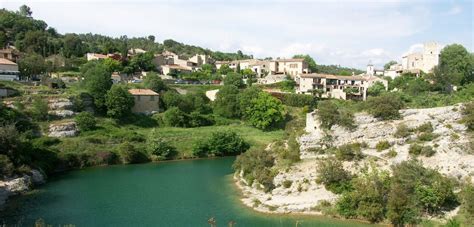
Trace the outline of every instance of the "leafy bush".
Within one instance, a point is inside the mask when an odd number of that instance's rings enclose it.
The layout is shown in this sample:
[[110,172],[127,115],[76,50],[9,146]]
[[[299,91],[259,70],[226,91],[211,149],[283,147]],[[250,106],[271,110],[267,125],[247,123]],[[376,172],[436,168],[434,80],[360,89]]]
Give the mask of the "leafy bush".
[[383,141],[379,141],[376,145],[377,152],[378,150],[379,152],[387,149],[391,147],[389,146],[391,146],[389,142],[385,140],[381,140]]
[[318,115],[321,123],[321,127],[329,129],[334,125],[339,125],[344,127],[350,129],[354,128],[353,114],[349,110],[343,109],[338,108],[336,104],[329,100],[325,101],[321,101],[318,105]]
[[32,103],[32,107],[30,111],[32,118],[38,121],[43,121],[48,119],[48,103],[44,100],[38,97],[39,98],[35,98]]
[[415,127],[415,131],[422,133],[422,132],[429,133],[433,132],[433,130],[434,130],[432,125],[431,122],[426,122],[428,123],[425,123],[421,125],[416,128]]
[[273,179],[276,173],[272,169],[275,163],[275,159],[272,152],[266,149],[261,150],[259,149],[251,149],[246,152],[238,156],[236,160],[233,165],[234,170],[241,171],[248,184],[252,185],[255,180],[264,186],[264,191],[267,192],[271,191],[274,188]]
[[397,156],[397,152],[393,149],[390,149],[389,152],[386,153],[386,156],[390,158],[393,158]]
[[470,103],[465,104],[463,109],[462,112],[463,116],[462,120],[467,127],[469,131],[474,131],[474,102],[470,102]]
[[348,144],[342,145],[337,148],[335,152],[335,155],[338,160],[345,161],[359,160],[363,158],[363,156],[361,152],[361,144],[359,143],[351,143],[353,144]]
[[115,85],[108,91],[106,95],[106,99],[107,115],[114,118],[118,119],[122,119],[130,115],[131,115],[131,110],[134,104],[134,98],[124,87]]
[[227,85],[222,87],[216,95],[216,99],[214,101],[213,105],[215,113],[223,117],[232,118],[237,118],[241,116],[241,111],[245,111],[240,108],[239,95],[239,91],[237,87],[231,85]]
[[122,162],[127,164],[138,163],[142,163],[148,161],[148,159],[145,154],[137,150],[132,144],[128,142],[123,142],[125,143],[120,144],[118,148],[118,151],[120,155]]
[[426,156],[424,157],[429,157],[433,156],[436,152],[431,146],[423,146],[422,150],[421,151],[421,155]]
[[351,189],[351,183],[352,175],[348,171],[344,170],[341,162],[331,158],[323,160],[319,160],[317,168],[317,177],[316,182],[324,184],[326,189],[334,193],[339,194],[343,192]]
[[249,149],[250,145],[238,134],[232,131],[223,131],[219,132],[213,132],[209,139],[204,141],[200,140],[194,145],[193,150],[194,155],[199,157],[206,156],[236,155],[244,152]]
[[151,155],[157,156],[158,159],[168,159],[173,157],[177,152],[176,148],[172,146],[166,141],[164,139],[160,138],[159,134],[154,130],[152,130],[147,140],[146,147],[147,152]]
[[313,107],[316,105],[316,101],[317,101],[316,97],[311,95],[298,94],[294,94],[282,93],[280,99],[284,105],[296,107],[303,107],[307,106],[309,107]]
[[374,116],[375,118],[379,118],[385,120],[393,119],[397,119],[400,117],[399,110],[403,107],[403,103],[399,96],[391,93],[385,93],[376,97],[369,97],[367,102],[368,106],[368,112]]
[[165,111],[162,118],[165,125],[171,127],[187,127],[188,125],[188,119],[189,121],[187,114],[176,107],[172,107]]
[[419,139],[417,140],[424,141],[431,141],[437,137],[437,134],[435,134],[431,132],[424,132],[420,134],[419,134],[417,138]]
[[283,187],[286,188],[290,188],[293,182],[294,181],[288,180],[286,180],[282,182]]
[[75,121],[80,131],[89,131],[95,129],[96,125],[96,121],[93,115],[89,112],[81,112],[75,116]]
[[395,137],[400,138],[404,138],[410,136],[411,132],[411,131],[406,124],[399,124],[397,127],[396,131],[394,135]]
[[1,179],[4,177],[11,177],[15,171],[15,167],[7,155],[0,154],[0,179]]
[[423,148],[424,147],[418,144],[411,144],[409,148],[409,154],[415,155],[416,156],[421,154]]

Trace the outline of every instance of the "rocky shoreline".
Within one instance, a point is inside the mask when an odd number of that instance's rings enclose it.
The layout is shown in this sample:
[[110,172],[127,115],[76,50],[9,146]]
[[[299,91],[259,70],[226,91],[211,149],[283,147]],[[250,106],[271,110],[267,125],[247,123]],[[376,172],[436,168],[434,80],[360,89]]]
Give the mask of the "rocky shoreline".
[[21,194],[27,192],[31,190],[36,186],[46,183],[46,178],[40,171],[36,170],[31,170],[30,174],[26,174],[22,176],[2,181],[0,181],[0,211],[2,210],[10,197]]

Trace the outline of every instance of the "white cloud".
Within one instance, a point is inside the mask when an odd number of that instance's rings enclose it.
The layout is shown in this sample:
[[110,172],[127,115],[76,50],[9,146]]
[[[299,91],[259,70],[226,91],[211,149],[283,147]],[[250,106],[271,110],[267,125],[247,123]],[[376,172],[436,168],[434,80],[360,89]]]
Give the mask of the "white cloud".
[[445,12],[445,15],[456,15],[461,13],[462,12],[462,8],[460,6],[456,5],[452,7],[449,11]]
[[423,44],[421,43],[417,43],[412,45],[411,45],[408,50],[408,51],[405,52],[401,55],[403,56],[414,53],[418,52],[422,52],[423,50]]

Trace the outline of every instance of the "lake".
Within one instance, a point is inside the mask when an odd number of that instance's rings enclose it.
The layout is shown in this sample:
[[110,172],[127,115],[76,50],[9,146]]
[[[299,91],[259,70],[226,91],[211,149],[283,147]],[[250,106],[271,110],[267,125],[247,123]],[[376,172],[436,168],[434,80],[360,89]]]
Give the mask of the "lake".
[[345,221],[323,217],[284,215],[273,215],[258,213],[244,206],[239,199],[239,192],[232,183],[232,169],[233,157],[217,159],[194,160],[166,162],[135,165],[122,165],[90,168],[82,170],[68,172],[49,179],[48,183],[39,188],[32,193],[13,199],[9,208],[0,214],[0,223],[15,224],[23,226],[32,226],[37,219],[41,218],[47,223],[55,226],[69,224],[77,226],[209,226],[207,220],[214,216],[218,226],[228,226],[228,221],[235,221],[237,227],[244,226],[294,226],[298,220],[300,226],[368,226],[368,224],[352,221]]

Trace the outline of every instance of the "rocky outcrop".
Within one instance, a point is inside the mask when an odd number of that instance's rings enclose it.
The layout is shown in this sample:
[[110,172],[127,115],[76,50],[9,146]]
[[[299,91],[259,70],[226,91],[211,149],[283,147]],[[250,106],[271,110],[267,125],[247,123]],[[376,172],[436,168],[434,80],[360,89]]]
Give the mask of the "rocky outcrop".
[[75,115],[75,113],[73,110],[74,108],[74,104],[70,99],[66,98],[56,98],[54,99],[49,99],[48,101],[48,105],[49,109],[48,114],[55,117],[60,118],[67,118],[71,117]]
[[[366,147],[361,148],[365,158],[357,162],[343,161],[344,168],[356,174],[365,166],[373,163],[380,169],[390,171],[390,166],[412,158],[418,158],[425,167],[438,170],[440,173],[460,179],[470,176],[474,173],[474,157],[471,144],[472,134],[467,133],[465,125],[460,123],[462,105],[423,109],[411,109],[401,110],[401,120],[381,121],[365,113],[359,113],[355,115],[355,129],[349,130],[335,125],[329,130],[324,130],[319,127],[319,121],[315,112],[307,114],[306,134],[299,138],[301,154],[301,161],[294,164],[288,169],[279,171],[274,180],[275,189],[268,193],[263,192],[258,184],[249,185],[238,175],[234,176],[239,187],[243,193],[242,202],[253,209],[264,212],[279,213],[318,213],[318,206],[325,202],[334,202],[338,196],[328,191],[321,185],[316,183],[318,160],[333,155],[323,152],[330,147],[336,147],[351,143],[367,143]],[[412,132],[407,138],[398,138],[394,136],[398,126],[403,124],[412,129],[428,122],[432,124],[434,137],[431,141],[419,141],[417,132]],[[420,156],[414,157],[408,153],[410,145],[408,141],[419,143],[425,146],[430,146],[437,152],[430,157]],[[383,140],[389,141],[391,148],[379,152],[375,149],[376,144]],[[391,156],[387,155],[392,149],[397,153]]]
[[9,197],[23,193],[31,190],[34,186],[39,185],[45,183],[45,179],[44,175],[37,170],[32,170],[30,174],[4,181],[0,181],[0,209],[1,211]]
[[77,135],[78,133],[78,131],[76,127],[76,123],[72,121],[69,122],[53,123],[49,126],[49,136],[52,137],[72,137]]

